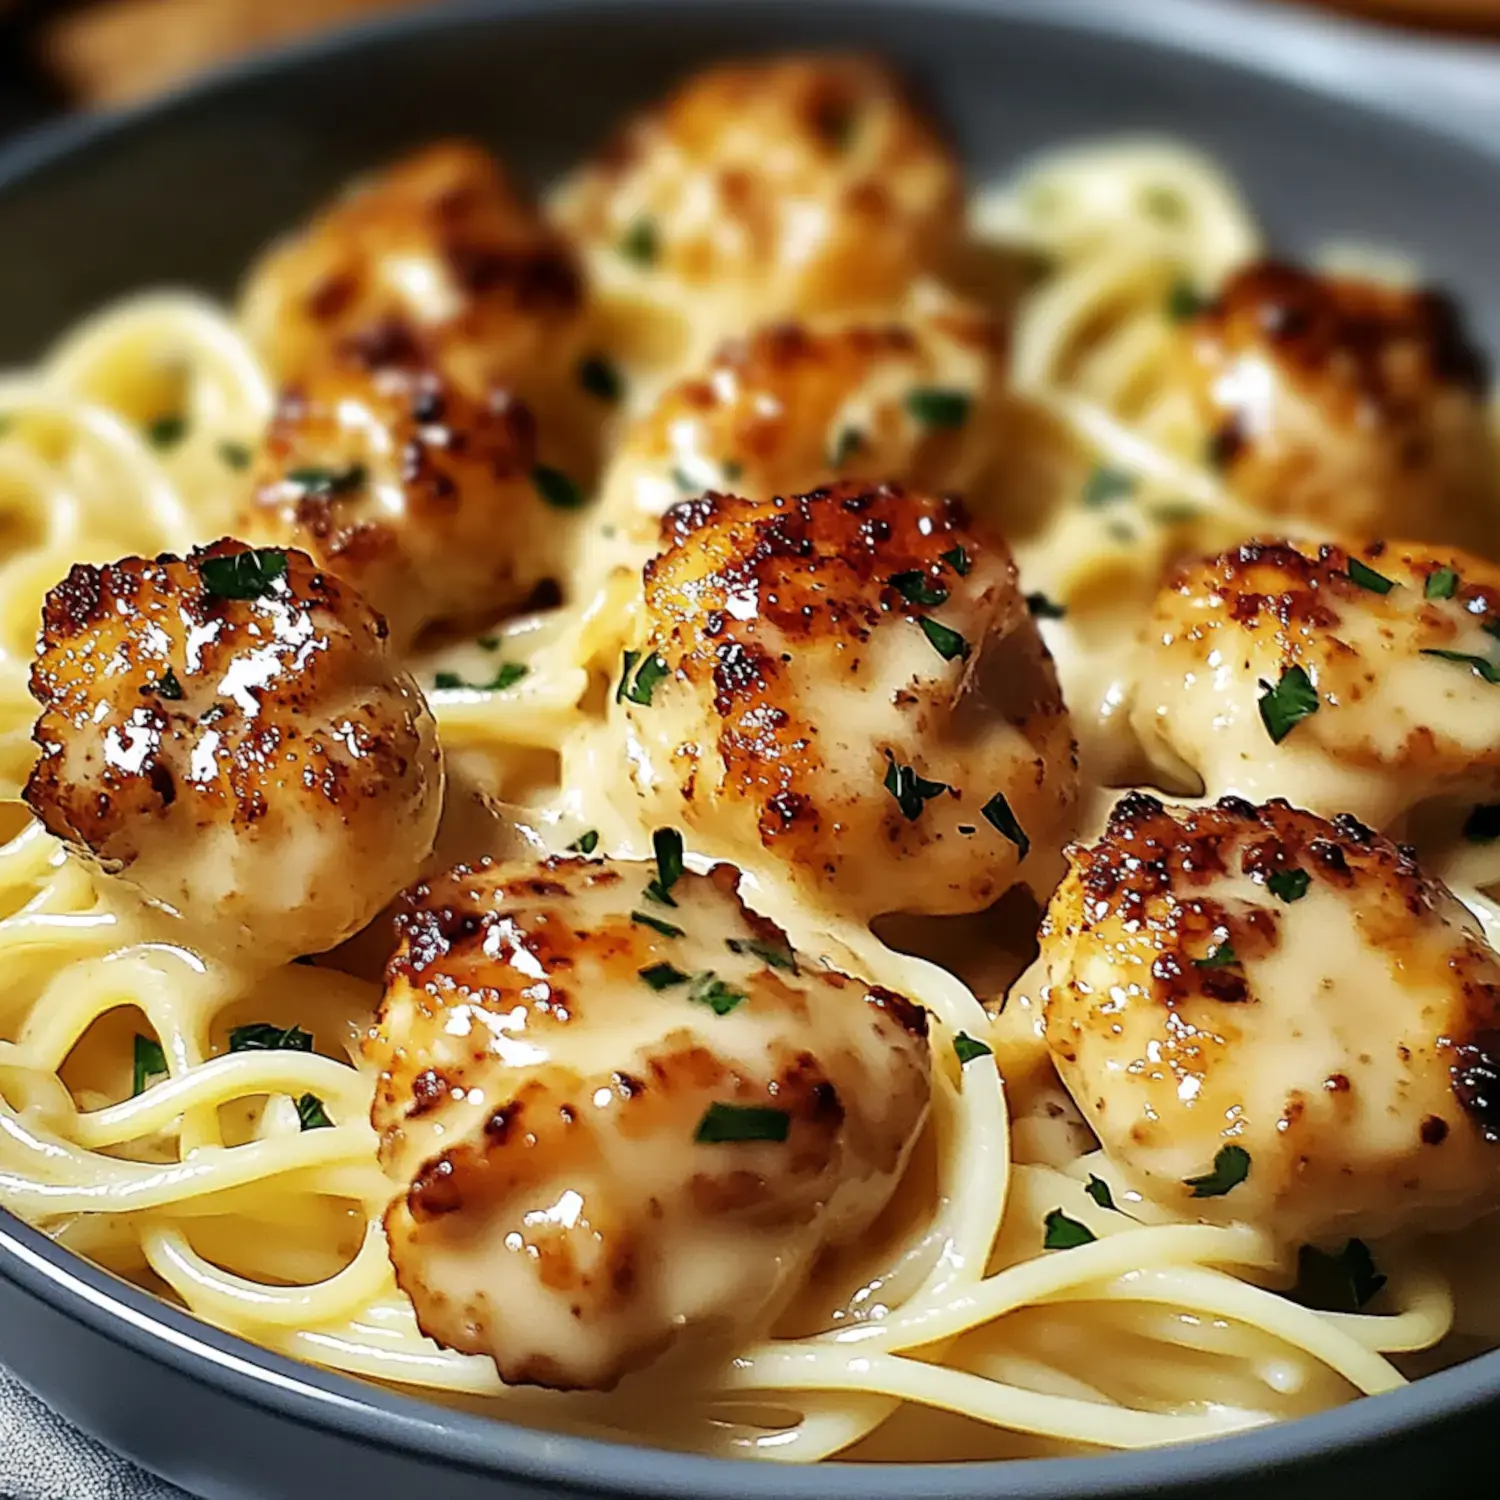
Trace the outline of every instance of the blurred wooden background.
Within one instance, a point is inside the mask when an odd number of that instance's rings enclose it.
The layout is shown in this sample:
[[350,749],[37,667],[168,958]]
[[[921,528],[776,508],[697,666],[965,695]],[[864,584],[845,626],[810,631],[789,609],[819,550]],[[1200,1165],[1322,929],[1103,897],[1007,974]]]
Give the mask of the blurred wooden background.
[[[18,90],[22,107],[43,98],[54,107],[109,105],[146,97],[204,68],[246,52],[366,15],[436,0],[0,0],[7,68],[0,78],[0,94],[9,94],[13,114]],[[1408,26],[1500,35],[1500,0],[1306,0],[1336,10]],[[1267,5],[1294,0],[1263,0]]]

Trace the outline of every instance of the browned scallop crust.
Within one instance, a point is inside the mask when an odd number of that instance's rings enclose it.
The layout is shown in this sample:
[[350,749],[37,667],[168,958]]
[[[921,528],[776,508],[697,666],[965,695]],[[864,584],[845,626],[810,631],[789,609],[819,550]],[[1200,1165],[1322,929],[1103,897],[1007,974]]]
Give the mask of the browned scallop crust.
[[[442,775],[430,717],[416,687],[388,662],[385,624],[350,590],[299,551],[257,553],[226,539],[179,558],[129,559],[102,568],[80,563],[48,596],[30,691],[43,708],[33,735],[42,752],[23,795],[51,832],[92,855],[106,870],[129,874],[150,895],[212,927],[241,924],[308,893],[309,908],[280,931],[253,934],[271,950],[291,940],[296,952],[331,946],[380,907],[420,862],[435,826]],[[226,597],[205,575],[237,556],[263,560],[270,571],[259,597]],[[265,858],[267,889],[251,890],[241,878],[248,849]],[[339,890],[309,893],[336,868]]]
[[[1385,1232],[1399,1225],[1478,1216],[1500,1197],[1500,964],[1447,891],[1420,871],[1412,854],[1345,815],[1328,821],[1276,799],[1259,807],[1229,796],[1199,808],[1169,808],[1140,792],[1119,802],[1098,842],[1069,849],[1070,872],[1050,904],[1041,939],[1049,976],[1045,1036],[1062,1076],[1105,1147],[1155,1197],[1212,1217],[1245,1217],[1291,1239]],[[1249,1175],[1226,1192],[1206,1199],[1192,1190],[1226,1144],[1248,1153]]]
[[1488,371],[1450,299],[1439,293],[1321,275],[1269,260],[1248,266],[1232,276],[1219,297],[1183,329],[1184,368],[1208,431],[1208,454],[1245,498],[1270,513],[1305,516],[1354,534],[1398,533],[1483,546],[1490,530],[1495,459],[1483,409]]
[[[532,865],[461,867],[408,893],[369,1056],[382,1069],[372,1111],[386,1167],[404,1186],[386,1216],[394,1266],[426,1332],[450,1347],[492,1356],[506,1381],[564,1388],[607,1387],[681,1338],[712,1338],[752,1324],[788,1269],[805,1266],[823,1239],[859,1232],[890,1193],[927,1106],[926,1014],[900,997],[794,957],[781,931],[742,906],[733,868],[679,877],[667,906],[644,889],[654,867],[552,857]],[[697,1138],[707,1109],[724,1105],[765,1110],[785,1121],[784,1138],[712,1143]],[[693,1002],[690,974],[705,974],[735,988],[726,1009]],[[631,916],[643,909],[674,936]],[[680,976],[647,984],[665,966]]]

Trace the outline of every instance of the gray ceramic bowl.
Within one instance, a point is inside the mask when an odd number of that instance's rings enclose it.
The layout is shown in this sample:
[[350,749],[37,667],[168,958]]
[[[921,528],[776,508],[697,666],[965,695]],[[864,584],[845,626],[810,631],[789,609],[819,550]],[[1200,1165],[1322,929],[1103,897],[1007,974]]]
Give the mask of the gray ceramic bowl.
[[[421,12],[235,71],[134,115],[61,127],[0,155],[0,359],[26,359],[83,310],[144,284],[178,281],[227,290],[256,249],[350,173],[420,139],[460,131],[483,137],[541,180],[578,158],[627,110],[703,60],[769,49],[856,44],[906,63],[940,101],[975,174],[994,173],[1041,145],[1102,130],[1157,127],[1185,134],[1223,156],[1287,250],[1350,235],[1407,249],[1464,298],[1491,348],[1500,348],[1500,149],[1386,44],[1348,37],[1277,14],[1211,10],[1153,0],[720,0],[493,0],[454,11]],[[1493,1413],[1500,1412],[1500,1353],[1391,1394],[1251,1436],[1147,1454],[1002,1465],[784,1468],[707,1460],[536,1434],[312,1370],[215,1331],[65,1253],[0,1211],[0,1354],[27,1383],[74,1421],[145,1465],[205,1496],[321,1500],[350,1494],[516,1497],[659,1496],[682,1500],[972,1500],[989,1497],[1277,1495],[1279,1500],[1347,1493],[1491,1492]]]

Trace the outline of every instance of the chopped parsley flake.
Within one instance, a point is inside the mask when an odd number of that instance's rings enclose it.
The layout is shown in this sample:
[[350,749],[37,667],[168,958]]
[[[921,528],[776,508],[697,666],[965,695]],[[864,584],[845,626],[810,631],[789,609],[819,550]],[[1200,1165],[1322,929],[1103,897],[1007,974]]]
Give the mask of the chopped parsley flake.
[[590,829],[566,847],[569,851],[579,853],[586,856],[592,855],[598,846],[599,836],[597,830]]
[[892,753],[887,749],[888,769],[883,782],[884,787],[894,798],[903,815],[910,821],[915,821],[920,817],[926,802],[952,789],[945,784],[920,777],[913,766],[899,764]]
[[509,662],[500,665],[493,679],[483,683],[466,681],[459,673],[445,670],[436,672],[433,685],[440,690],[504,691],[516,685],[528,675],[529,668],[526,664]]
[[953,1038],[953,1050],[961,1067],[979,1057],[992,1055],[992,1050],[990,1046],[960,1030]]
[[1427,576],[1424,586],[1424,596],[1429,599],[1439,600],[1452,598],[1459,583],[1459,576],[1456,570],[1450,567],[1445,567],[1436,570]]
[[1237,964],[1239,960],[1232,943],[1227,940],[1213,948],[1204,957],[1193,960],[1196,967],[1208,970],[1231,967]]
[[940,554],[943,561],[953,568],[954,572],[960,576],[967,576],[971,565],[966,550],[961,544]]
[[1269,876],[1266,883],[1269,891],[1279,900],[1288,905],[1303,898],[1309,890],[1311,878],[1307,871],[1299,869],[1278,870]]
[[926,638],[940,657],[946,661],[957,659],[966,661],[971,653],[970,643],[958,632],[926,616],[917,617],[917,622]]
[[649,218],[641,218],[634,222],[620,240],[618,248],[621,255],[640,267],[650,267],[656,262],[659,252],[659,240],[655,221]]
[[646,927],[666,937],[677,938],[684,935],[684,929],[642,911],[632,911],[630,917],[632,922]]
[[353,463],[342,469],[332,469],[324,467],[303,467],[291,470],[285,476],[286,480],[302,489],[307,495],[322,498],[350,492],[361,488],[367,480],[367,470],[362,463]]
[[1045,1217],[1044,1250],[1064,1250],[1079,1247],[1096,1241],[1096,1235],[1085,1225],[1069,1217],[1059,1208],[1050,1211]]
[[1221,1147],[1215,1155],[1212,1170],[1205,1175],[1185,1180],[1184,1185],[1190,1188],[1193,1198],[1203,1198],[1223,1196],[1245,1181],[1251,1170],[1250,1154],[1241,1146],[1230,1144]]
[[1358,1313],[1386,1285],[1387,1277],[1378,1270],[1368,1246],[1361,1240],[1351,1238],[1340,1252],[1332,1253],[1309,1246],[1300,1247],[1298,1259],[1298,1281],[1289,1295],[1300,1304],[1323,1312]]
[[278,584],[286,577],[288,565],[286,553],[278,549],[264,548],[243,551],[204,559],[199,563],[199,574],[206,593],[214,597],[239,600],[250,600],[266,597],[276,592]]
[[297,1100],[296,1107],[301,1129],[305,1131],[322,1128],[331,1128],[334,1123],[327,1113],[322,1101],[313,1093],[305,1093]]
[[161,698],[174,701],[181,700],[184,696],[182,687],[172,667],[168,666],[152,685],[157,696]]
[[669,893],[685,871],[683,856],[683,839],[676,829],[666,828],[653,831],[653,847],[658,874],[646,887],[647,898],[662,904],[675,907],[676,903]]
[[580,384],[585,391],[600,400],[612,404],[618,402],[623,394],[624,387],[622,378],[614,364],[602,355],[594,354],[586,357],[579,363],[577,373]]
[[659,992],[688,982],[690,976],[668,962],[661,962],[639,970],[637,975],[652,989]]
[[788,943],[780,946],[755,940],[743,940],[731,938],[726,940],[726,946],[733,954],[757,956],[770,967],[787,970],[796,975],[799,971],[795,952]]
[[1102,1209],[1118,1212],[1122,1212],[1115,1204],[1110,1187],[1104,1180],[1090,1173],[1085,1190],[1090,1198]]
[[981,809],[982,816],[999,832],[1016,846],[1022,859],[1026,857],[1031,846],[1029,839],[1016,818],[1005,796],[997,792]]
[[1150,184],[1142,191],[1142,203],[1147,213],[1165,223],[1180,223],[1184,218],[1186,207],[1183,197],[1173,188],[1160,184]]
[[531,471],[532,484],[544,502],[553,509],[572,510],[580,508],[584,503],[585,498],[582,490],[567,474],[557,468],[538,464]]
[[909,603],[926,606],[937,606],[947,601],[949,594],[947,589],[940,583],[933,581],[922,569],[913,569],[892,575],[888,582]]
[[[669,672],[668,664],[660,655],[653,653],[641,659],[639,653],[625,651],[621,679],[616,692],[616,702],[627,700],[644,707],[651,704],[655,687]],[[638,659],[640,664],[632,680],[627,684],[632,668]]]
[[225,465],[234,471],[242,471],[249,467],[252,456],[250,448],[245,444],[231,440],[221,440],[217,446],[218,456]]
[[296,1025],[283,1028],[267,1023],[253,1023],[232,1029],[229,1035],[229,1048],[230,1052],[291,1050],[311,1053],[314,1041],[312,1034]]
[[1485,681],[1491,684],[1500,684],[1500,663],[1486,657],[1440,649],[1423,649],[1420,654],[1469,666]]
[[866,439],[862,430],[852,426],[846,426],[839,431],[829,456],[830,467],[840,469],[857,453],[865,447]]
[[1169,288],[1166,300],[1165,309],[1168,318],[1175,322],[1187,322],[1198,316],[1208,304],[1208,300],[1204,298],[1186,277],[1177,277]]
[[790,1114],[784,1109],[713,1102],[700,1119],[695,1135],[696,1142],[706,1144],[757,1142],[784,1142],[788,1137],[790,1126]]
[[188,428],[187,420],[180,414],[164,414],[152,420],[145,428],[146,437],[152,446],[163,451],[172,448],[181,442],[186,435]]
[[747,993],[728,984],[709,970],[694,976],[687,998],[691,1002],[708,1006],[718,1016],[725,1016],[748,999]]
[[962,391],[936,387],[919,387],[908,392],[905,402],[906,409],[913,418],[926,426],[938,428],[956,428],[962,426],[968,418],[972,402],[969,395]]
[[1382,595],[1388,594],[1396,585],[1395,581],[1380,574],[1357,558],[1350,557],[1348,568],[1348,574],[1352,581],[1363,589]]
[[1085,484],[1082,494],[1082,502],[1087,508],[1099,509],[1126,498],[1134,492],[1136,485],[1135,475],[1111,466],[1102,464],[1095,467]]
[[1051,600],[1045,593],[1035,592],[1026,595],[1026,604],[1032,616],[1039,619],[1058,620],[1065,618],[1067,614],[1066,607]]
[[493,635],[478,637],[476,644],[486,651],[492,651],[498,648],[500,644],[500,637]]
[[1297,725],[1318,710],[1321,701],[1304,668],[1299,665],[1287,668],[1274,688],[1262,680],[1261,686],[1265,689],[1258,701],[1260,715],[1264,726],[1273,743],[1280,744]]
[[150,1079],[167,1074],[168,1070],[163,1049],[159,1041],[138,1034],[134,1036],[133,1056],[133,1077],[132,1098],[142,1093]]

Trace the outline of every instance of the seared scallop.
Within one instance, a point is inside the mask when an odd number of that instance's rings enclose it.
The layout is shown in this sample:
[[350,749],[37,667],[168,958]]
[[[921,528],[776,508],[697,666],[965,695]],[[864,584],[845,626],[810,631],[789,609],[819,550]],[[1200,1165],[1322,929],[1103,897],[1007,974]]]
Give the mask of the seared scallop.
[[428,368],[394,362],[376,369],[331,368],[280,399],[256,465],[252,497],[240,529],[246,539],[260,543],[296,542],[355,588],[389,620],[397,646],[404,647],[426,624],[482,622],[523,604],[564,573],[583,494],[578,479],[544,458],[531,410],[500,389],[478,398]]
[[1375,543],[1349,550],[1331,545],[1257,540],[1210,559],[1183,564],[1157,597],[1138,651],[1133,720],[1140,741],[1173,783],[1189,786],[1199,778],[1210,797],[1230,790],[1255,799],[1281,794],[1322,813],[1349,812],[1382,828],[1420,801],[1440,797],[1480,800],[1500,796],[1500,572],[1464,552],[1406,543]]
[[330,948],[363,926],[416,874],[434,841],[444,780],[433,720],[416,684],[391,661],[383,622],[353,593],[299,552],[251,549],[223,540],[181,558],[129,559],[102,568],[80,564],[47,597],[31,689],[43,709],[34,734],[41,756],[24,792],[28,804],[52,833],[183,920],[183,942],[241,953],[267,965]]
[[892,304],[915,278],[942,267],[962,229],[961,183],[954,155],[886,67],[863,57],[767,59],[715,67],[696,75],[657,109],[633,121],[601,157],[565,186],[557,205],[560,219],[582,245],[593,273],[623,316],[635,305],[630,353],[654,364],[691,361],[746,325]]
[[1078,787],[1073,742],[1052,664],[1025,604],[1004,542],[970,522],[960,502],[888,486],[850,483],[762,504],[714,493],[675,507],[663,521],[664,551],[647,565],[637,631],[612,694],[612,710],[635,791],[648,818],[687,823],[718,850],[769,852],[812,899],[851,914],[977,911],[1019,881],[1047,885],[1048,865],[1067,836]]
[[1203,424],[1208,456],[1245,501],[1271,514],[1302,518],[1344,535],[1396,534],[1486,547],[1494,530],[1496,454],[1486,415],[1487,371],[1449,299],[1435,293],[1320,275],[1276,263],[1257,263],[1232,276],[1215,302],[1183,327],[1182,364]]
[[655,864],[562,859],[460,868],[409,892],[369,1053],[381,1070],[372,1113],[384,1164],[401,1186],[386,1218],[392,1261],[425,1333],[451,1348],[490,1356],[507,1383],[606,1389],[676,1345],[682,1357],[721,1357],[741,1339],[763,1331],[826,1245],[851,1240],[868,1228],[895,1188],[929,1105],[926,1014],[902,998],[795,955],[778,927],[746,909],[737,895],[738,872],[721,864],[705,876],[682,871],[680,841],[661,831]]
[[1118,803],[1099,842],[1069,850],[1071,870],[1051,902],[1042,930],[1046,1039],[1061,1076],[1110,1158],[1153,1200],[1189,1215],[1251,1221],[1290,1241],[1328,1241],[1466,1220],[1500,1207],[1500,964],[1459,902],[1417,868],[1410,853],[1344,815],[1328,821],[1275,800],[1260,807],[1230,797],[1199,808],[1172,808],[1134,792]]
[[992,461],[995,421],[1004,383],[1000,332],[988,318],[954,299],[932,294],[918,299],[894,321],[831,320],[777,323],[725,344],[703,369],[666,390],[651,412],[628,428],[603,483],[599,518],[617,553],[654,550],[662,514],[675,502],[706,489],[729,489],[756,499],[804,492],[842,478],[890,480],[941,490],[972,491]]

